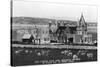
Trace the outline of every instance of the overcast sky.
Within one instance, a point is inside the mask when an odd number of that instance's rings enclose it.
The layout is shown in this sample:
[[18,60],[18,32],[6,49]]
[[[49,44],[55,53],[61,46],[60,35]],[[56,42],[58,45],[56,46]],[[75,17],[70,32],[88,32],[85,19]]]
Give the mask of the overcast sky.
[[30,1],[32,2],[28,1],[13,1],[13,17],[22,17],[20,16],[25,17],[36,17],[45,18],[58,19],[71,20],[75,20],[75,21],[79,20],[80,17],[83,12],[84,17],[87,22],[97,22],[97,7],[95,6],[78,5],[72,4],[63,4],[53,3],[39,2],[34,2]]

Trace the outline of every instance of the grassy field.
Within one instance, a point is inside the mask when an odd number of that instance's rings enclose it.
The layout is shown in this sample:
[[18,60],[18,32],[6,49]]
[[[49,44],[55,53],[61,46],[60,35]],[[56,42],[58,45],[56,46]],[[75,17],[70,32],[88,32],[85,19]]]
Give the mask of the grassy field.
[[30,65],[44,64],[48,64],[63,63],[67,63],[80,62],[95,61],[97,61],[97,50],[90,50],[84,49],[86,50],[82,49],[70,49],[62,48],[64,49],[49,48],[37,48],[23,47],[25,48],[19,47],[10,47],[12,48],[11,51],[11,65],[14,66]]

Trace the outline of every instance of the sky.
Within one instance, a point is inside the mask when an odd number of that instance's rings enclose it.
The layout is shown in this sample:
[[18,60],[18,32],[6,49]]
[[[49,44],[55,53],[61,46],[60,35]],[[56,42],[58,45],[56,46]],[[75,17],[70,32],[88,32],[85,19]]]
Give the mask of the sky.
[[46,18],[55,19],[70,20],[78,21],[81,16],[82,12],[83,13],[85,20],[85,21],[90,22],[97,22],[97,7],[92,5],[93,6],[87,5],[82,5],[78,4],[80,5],[74,4],[69,4],[65,3],[67,4],[63,3],[65,4],[60,3],[62,4],[58,3],[53,3],[43,2],[29,1],[13,1],[12,11],[13,13],[12,12],[13,17],[34,17],[39,18],[37,17],[42,18]]

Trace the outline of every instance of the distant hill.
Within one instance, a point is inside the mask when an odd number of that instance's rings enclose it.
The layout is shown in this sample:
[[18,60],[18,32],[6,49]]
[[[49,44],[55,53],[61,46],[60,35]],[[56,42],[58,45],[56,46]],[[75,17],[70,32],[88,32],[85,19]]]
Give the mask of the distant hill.
[[[43,18],[39,18],[27,17],[12,17],[12,23],[14,23],[18,24],[16,23],[21,24],[48,24],[50,20],[51,21],[52,21],[53,24],[56,20],[57,19],[53,19]],[[77,21],[67,20],[59,20],[61,21],[65,21],[69,23],[77,23]],[[86,22],[90,25],[96,25],[97,27],[97,23],[93,22]]]
[[[12,23],[17,24],[38,24],[43,25],[41,24],[46,25],[51,21],[53,25],[56,21],[56,19],[52,19],[44,18],[40,18],[26,17],[12,17]],[[96,32],[97,32],[97,23],[95,22],[87,22],[89,31]],[[65,21],[67,23],[77,24],[78,21],[66,20],[59,20],[61,21]]]
[[48,24],[51,20],[53,24],[55,21],[54,19],[41,18],[37,18],[25,17],[13,17],[12,19],[12,23],[19,24]]
[[[51,21],[53,25],[55,23],[56,19],[52,19],[44,18],[38,18],[26,17],[12,17],[12,23],[17,24],[47,24]],[[69,23],[77,23],[77,21],[65,20],[59,20],[61,21],[65,21]]]

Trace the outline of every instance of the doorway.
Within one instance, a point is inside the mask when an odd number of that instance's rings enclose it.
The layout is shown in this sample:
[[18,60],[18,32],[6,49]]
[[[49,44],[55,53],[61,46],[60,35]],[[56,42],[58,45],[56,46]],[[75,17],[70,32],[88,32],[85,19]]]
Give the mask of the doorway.
[[71,43],[73,43],[73,38],[68,38],[68,42]]

